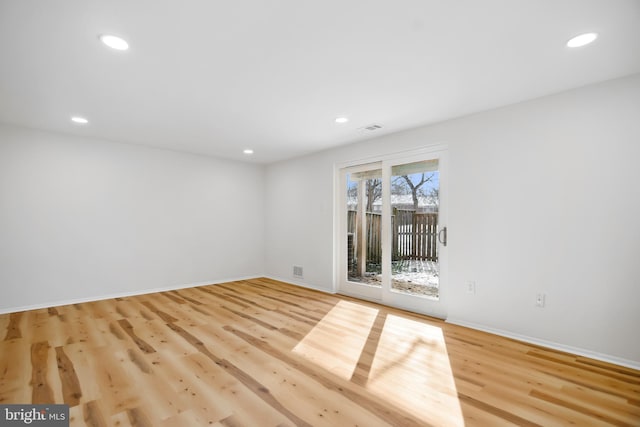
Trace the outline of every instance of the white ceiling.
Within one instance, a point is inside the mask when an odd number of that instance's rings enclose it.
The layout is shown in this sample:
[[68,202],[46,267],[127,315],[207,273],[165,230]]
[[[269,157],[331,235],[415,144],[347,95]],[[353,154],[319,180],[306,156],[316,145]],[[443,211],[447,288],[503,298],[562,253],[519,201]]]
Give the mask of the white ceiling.
[[[239,0],[225,1],[203,0],[0,0],[0,121],[53,131],[263,163],[271,162],[339,145],[504,105],[600,81],[640,72],[640,0]],[[99,34],[113,33],[128,39],[131,47],[126,53],[110,50],[98,41]],[[571,36],[590,30],[601,34],[591,46],[571,50],[564,45]],[[91,123],[83,127],[69,122],[70,115],[85,115]],[[375,123],[384,127],[371,133],[359,128]],[[335,124],[334,118],[345,115],[351,119],[347,124]],[[241,153],[248,146],[256,151],[251,158]]]

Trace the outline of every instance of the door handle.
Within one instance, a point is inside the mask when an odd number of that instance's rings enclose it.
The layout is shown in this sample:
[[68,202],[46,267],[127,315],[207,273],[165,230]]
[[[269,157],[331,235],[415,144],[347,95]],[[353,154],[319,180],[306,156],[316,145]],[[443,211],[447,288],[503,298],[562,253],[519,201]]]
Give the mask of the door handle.
[[438,233],[438,240],[442,245],[446,247],[447,245],[447,228],[445,225]]

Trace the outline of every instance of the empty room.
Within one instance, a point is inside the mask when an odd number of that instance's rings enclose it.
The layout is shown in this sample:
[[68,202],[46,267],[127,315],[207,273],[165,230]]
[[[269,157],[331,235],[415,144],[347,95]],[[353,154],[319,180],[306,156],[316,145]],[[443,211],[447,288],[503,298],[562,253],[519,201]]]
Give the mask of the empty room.
[[216,426],[220,427],[349,426],[640,426],[640,1],[596,0],[203,1],[0,0],[0,426]]

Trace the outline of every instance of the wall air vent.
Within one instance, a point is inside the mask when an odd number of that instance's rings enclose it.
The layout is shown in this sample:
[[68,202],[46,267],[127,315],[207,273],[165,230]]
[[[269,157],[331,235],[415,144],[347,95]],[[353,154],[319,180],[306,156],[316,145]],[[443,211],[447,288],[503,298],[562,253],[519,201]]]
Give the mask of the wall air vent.
[[293,266],[293,276],[299,278],[303,278],[303,268],[300,266]]

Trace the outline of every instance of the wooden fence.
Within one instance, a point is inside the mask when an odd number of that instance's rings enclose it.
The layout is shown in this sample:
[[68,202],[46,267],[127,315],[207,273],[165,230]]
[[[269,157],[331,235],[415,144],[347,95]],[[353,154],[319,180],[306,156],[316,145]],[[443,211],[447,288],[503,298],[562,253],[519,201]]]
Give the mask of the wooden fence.
[[[392,261],[410,259],[415,260],[438,261],[437,249],[437,235],[438,213],[416,213],[410,210],[394,209],[392,217]],[[382,256],[381,237],[381,214],[375,213],[366,213],[367,252],[367,262],[374,263],[381,263]],[[359,240],[355,238],[357,213],[351,209],[348,213],[348,232],[354,235],[350,251],[354,251],[353,255],[357,254],[357,247]]]
[[394,215],[392,215],[392,243],[393,241],[392,253],[396,256],[392,259],[409,259],[433,261],[437,261],[437,231],[438,213],[415,213],[415,211],[394,209]]

